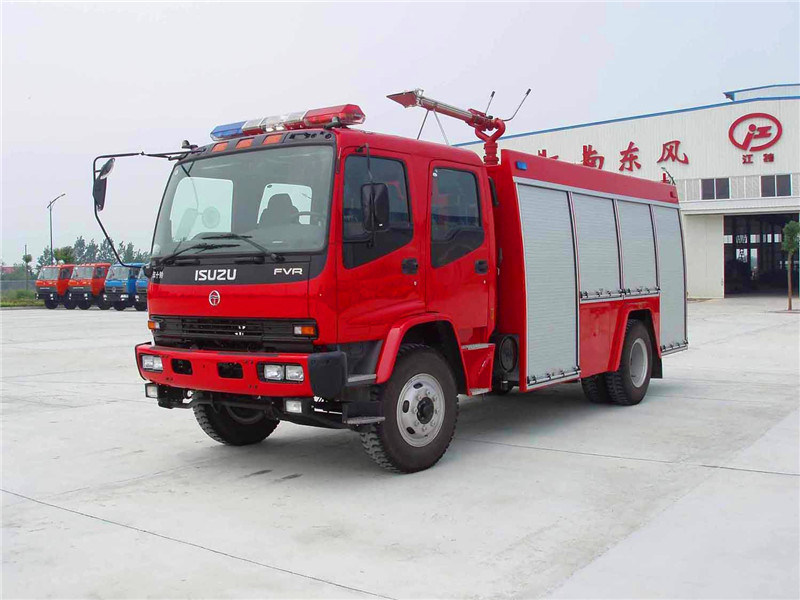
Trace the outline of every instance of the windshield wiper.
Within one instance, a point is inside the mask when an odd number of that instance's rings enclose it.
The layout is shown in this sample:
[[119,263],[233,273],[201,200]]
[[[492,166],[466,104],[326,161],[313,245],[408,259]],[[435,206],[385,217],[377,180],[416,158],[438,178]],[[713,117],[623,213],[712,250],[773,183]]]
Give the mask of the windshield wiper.
[[164,265],[174,261],[175,258],[191,250],[198,250],[200,251],[213,249],[231,247],[236,247],[238,244],[216,244],[200,243],[182,249],[166,256],[162,258],[158,259],[160,265]]
[[286,258],[282,255],[274,252],[252,240],[252,236],[239,234],[231,232],[216,235],[204,236],[200,239],[208,240],[215,239],[221,239],[240,240],[245,242],[258,249],[262,256],[268,257],[277,262],[283,262]]

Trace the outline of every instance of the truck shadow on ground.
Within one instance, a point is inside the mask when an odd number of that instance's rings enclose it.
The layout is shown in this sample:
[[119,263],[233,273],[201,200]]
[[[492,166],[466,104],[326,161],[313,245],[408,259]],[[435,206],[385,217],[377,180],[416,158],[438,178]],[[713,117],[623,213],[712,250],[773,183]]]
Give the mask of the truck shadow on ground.
[[[476,439],[501,443],[511,439],[535,446],[537,437],[554,434],[600,417],[604,411],[630,410],[626,407],[592,404],[584,396],[579,384],[564,384],[551,389],[526,393],[513,392],[505,396],[486,395],[470,398],[460,396],[460,412],[454,440],[445,457],[461,453],[463,459],[469,460],[465,453],[458,450],[459,442]],[[252,477],[273,468],[270,478],[284,473],[318,474],[324,471],[328,475],[367,475],[385,472],[374,466],[362,449],[359,435],[346,430],[329,430],[281,424],[275,434],[259,445],[242,448],[204,445],[202,452],[207,452],[215,459],[224,460],[230,468],[248,470],[242,477]]]

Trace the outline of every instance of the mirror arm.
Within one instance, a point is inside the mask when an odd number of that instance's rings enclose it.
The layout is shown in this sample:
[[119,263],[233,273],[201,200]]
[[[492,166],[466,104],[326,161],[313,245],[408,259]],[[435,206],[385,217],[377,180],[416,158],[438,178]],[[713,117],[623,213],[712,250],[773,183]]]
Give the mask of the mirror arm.
[[[93,182],[95,182],[100,171],[97,166],[98,161],[113,158],[117,158],[137,156],[142,156],[160,158],[165,158],[169,160],[179,160],[196,151],[190,149],[189,151],[158,153],[145,153],[144,151],[101,155],[94,158],[92,165],[92,173]],[[99,216],[96,203],[93,200],[94,214],[96,219],[118,262],[124,266],[130,268],[136,268],[122,261],[112,240],[108,234]]]

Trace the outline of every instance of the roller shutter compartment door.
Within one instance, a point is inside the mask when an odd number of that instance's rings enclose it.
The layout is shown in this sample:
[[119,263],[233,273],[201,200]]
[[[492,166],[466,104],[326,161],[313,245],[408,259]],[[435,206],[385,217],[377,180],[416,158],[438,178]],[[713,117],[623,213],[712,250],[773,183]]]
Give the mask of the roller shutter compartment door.
[[663,351],[686,345],[687,338],[685,312],[686,306],[683,249],[678,209],[654,207],[654,214],[656,225],[659,265],[659,273],[661,293],[660,304],[661,308],[660,317],[660,343]]
[[566,377],[576,372],[578,363],[577,344],[577,299],[574,245],[569,204],[566,192],[522,184],[518,184],[518,191],[524,251],[527,316],[527,380],[529,385]]
[[655,245],[650,209],[647,204],[624,201],[618,201],[619,224],[622,243],[623,269],[623,287],[632,294],[640,294],[655,293],[657,286],[656,280]]
[[611,199],[573,193],[573,202],[577,233],[581,299],[618,297],[620,292],[619,252],[613,203]]

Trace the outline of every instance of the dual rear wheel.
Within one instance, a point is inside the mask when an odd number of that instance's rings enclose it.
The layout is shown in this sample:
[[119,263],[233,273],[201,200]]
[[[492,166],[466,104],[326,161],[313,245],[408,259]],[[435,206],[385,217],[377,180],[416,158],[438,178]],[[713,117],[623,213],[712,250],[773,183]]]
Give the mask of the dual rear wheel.
[[652,346],[651,337],[647,328],[641,321],[633,320],[628,322],[619,368],[613,372],[609,372],[582,379],[581,383],[585,394],[589,400],[595,403],[606,403],[629,406],[639,404],[646,394],[652,374]]

